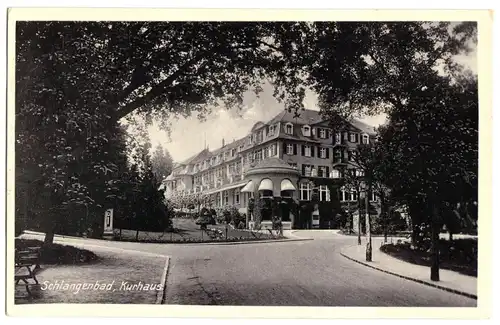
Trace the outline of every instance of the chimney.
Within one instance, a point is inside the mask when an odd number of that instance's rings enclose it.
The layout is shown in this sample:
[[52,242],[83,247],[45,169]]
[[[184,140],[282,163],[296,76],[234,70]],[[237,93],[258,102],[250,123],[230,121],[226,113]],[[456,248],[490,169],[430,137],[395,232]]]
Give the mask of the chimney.
[[225,141],[223,137],[222,142],[222,147],[226,146],[225,145]]

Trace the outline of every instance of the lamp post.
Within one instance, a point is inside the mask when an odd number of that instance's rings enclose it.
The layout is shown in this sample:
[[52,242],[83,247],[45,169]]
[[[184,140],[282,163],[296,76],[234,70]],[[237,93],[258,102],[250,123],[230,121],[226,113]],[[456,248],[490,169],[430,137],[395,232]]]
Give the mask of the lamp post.
[[370,209],[369,202],[369,194],[370,188],[366,183],[365,186],[365,209],[366,231],[367,240],[366,251],[366,261],[371,262],[372,260],[372,246],[371,229],[370,214],[369,207]]

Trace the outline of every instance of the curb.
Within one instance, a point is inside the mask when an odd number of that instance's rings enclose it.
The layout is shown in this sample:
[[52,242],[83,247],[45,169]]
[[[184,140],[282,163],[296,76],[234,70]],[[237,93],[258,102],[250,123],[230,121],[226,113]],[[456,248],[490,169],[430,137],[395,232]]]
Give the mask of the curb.
[[[301,238],[297,237],[295,238],[280,239],[260,240],[237,241],[233,242],[203,242],[199,243],[179,242],[144,242],[128,241],[112,240],[114,242],[121,243],[119,242],[128,243],[154,244],[162,244],[169,245],[167,244],[178,245],[230,245],[253,244],[268,243],[279,242],[283,242],[304,241],[313,240],[313,238]],[[86,240],[102,242],[108,242],[111,240],[91,238],[90,238],[60,235],[55,235],[55,238],[67,239]],[[45,235],[45,233],[30,231],[25,231],[24,234],[29,235]]]
[[359,264],[363,265],[390,275],[396,276],[400,278],[408,280],[428,286],[452,293],[464,296],[473,299],[478,300],[477,295],[472,294],[458,290],[431,283],[421,280],[406,276],[393,272],[382,269],[369,264],[358,260],[348,256],[340,251],[340,255],[350,260]]
[[233,245],[254,244],[272,243],[279,242],[290,242],[303,241],[307,241],[314,240],[311,238],[294,238],[290,239],[285,239],[263,240],[251,240],[247,241],[225,242],[218,242],[196,243],[178,243],[181,245],[191,245],[189,246],[196,245]]
[[159,291],[158,290],[156,299],[155,304],[163,304],[165,300],[165,296],[167,284],[167,280],[170,262],[170,257],[167,256],[164,268],[161,279],[162,288],[163,289]]

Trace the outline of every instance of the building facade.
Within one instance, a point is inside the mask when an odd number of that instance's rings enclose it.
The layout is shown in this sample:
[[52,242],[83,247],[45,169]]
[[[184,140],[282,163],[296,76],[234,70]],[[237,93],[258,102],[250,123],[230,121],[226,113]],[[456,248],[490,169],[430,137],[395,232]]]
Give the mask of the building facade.
[[[214,207],[236,206],[242,213],[246,213],[248,202],[255,193],[241,190],[250,182],[245,176],[250,170],[269,158],[277,158],[297,170],[299,177],[295,184],[296,188],[295,198],[300,201],[311,201],[313,190],[317,191],[320,201],[327,202],[331,200],[331,193],[326,185],[314,186],[313,180],[340,179],[347,170],[358,173],[354,161],[355,148],[358,144],[373,141],[375,133],[374,128],[356,120],[350,123],[349,128],[341,133],[330,128],[328,121],[323,120],[317,110],[303,110],[298,117],[294,113],[283,111],[268,122],[258,122],[253,126],[248,135],[243,138],[227,143],[222,140],[221,147],[212,151],[205,149],[194,156],[175,165],[172,173],[164,181],[167,199],[177,196],[202,194],[210,198],[209,203]],[[340,189],[339,200],[345,203],[358,201],[357,191],[345,191]]]

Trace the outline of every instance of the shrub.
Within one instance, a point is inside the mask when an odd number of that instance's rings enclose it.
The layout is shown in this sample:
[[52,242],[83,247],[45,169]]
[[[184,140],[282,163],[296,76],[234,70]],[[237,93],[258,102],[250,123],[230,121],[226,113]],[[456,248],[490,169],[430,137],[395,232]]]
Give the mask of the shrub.
[[245,222],[245,221],[244,217],[240,214],[237,208],[233,206],[229,209],[230,215],[230,222],[234,225],[232,226],[238,227],[241,221]]
[[223,215],[223,219],[225,223],[229,224],[231,221],[231,211],[230,213],[229,209],[224,209],[222,215]]

